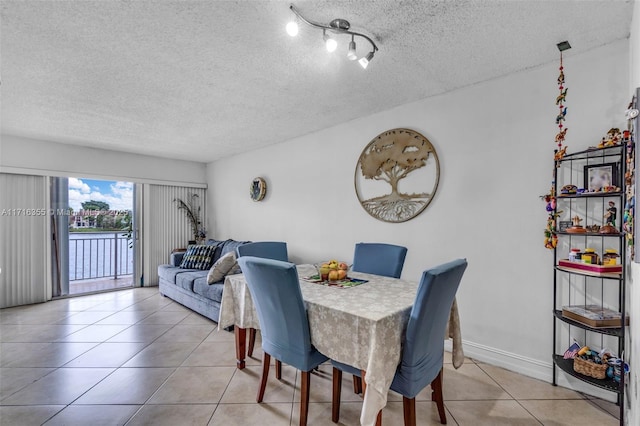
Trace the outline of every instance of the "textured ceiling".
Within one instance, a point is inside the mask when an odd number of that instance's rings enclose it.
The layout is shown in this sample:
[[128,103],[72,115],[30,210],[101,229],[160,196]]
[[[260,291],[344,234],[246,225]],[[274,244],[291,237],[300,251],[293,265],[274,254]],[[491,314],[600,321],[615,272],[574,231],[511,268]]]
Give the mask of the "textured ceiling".
[[[573,48],[566,55],[574,55],[629,36],[633,0],[526,0],[447,0],[401,1],[394,0],[294,1],[296,8],[309,20],[326,23],[337,17],[349,20],[353,30],[372,36],[380,49],[366,70],[346,59],[347,36],[338,37],[341,46],[331,55],[324,50],[321,31],[302,25],[298,37],[290,38],[283,29],[292,16],[288,1],[135,1],[65,1],[1,0],[1,133],[74,144],[197,161],[210,161],[282,141],[420,99],[558,60],[557,42],[569,40]],[[367,43],[357,38],[359,57],[367,54]]]

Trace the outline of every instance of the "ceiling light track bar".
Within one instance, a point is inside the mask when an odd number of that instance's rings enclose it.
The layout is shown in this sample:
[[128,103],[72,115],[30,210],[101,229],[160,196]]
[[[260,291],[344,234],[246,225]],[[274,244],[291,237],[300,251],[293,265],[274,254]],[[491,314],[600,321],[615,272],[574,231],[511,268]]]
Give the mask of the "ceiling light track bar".
[[[290,9],[301,21],[310,26],[324,30],[330,31],[339,34],[348,34],[354,36],[358,36],[363,38],[367,40],[372,46],[374,52],[379,50],[376,44],[371,38],[364,34],[348,30],[349,26],[349,22],[341,19],[336,19],[331,22],[336,24],[334,26],[330,25],[326,25],[311,21],[302,16],[298,10],[291,3]],[[342,27],[346,25],[346,28]]]

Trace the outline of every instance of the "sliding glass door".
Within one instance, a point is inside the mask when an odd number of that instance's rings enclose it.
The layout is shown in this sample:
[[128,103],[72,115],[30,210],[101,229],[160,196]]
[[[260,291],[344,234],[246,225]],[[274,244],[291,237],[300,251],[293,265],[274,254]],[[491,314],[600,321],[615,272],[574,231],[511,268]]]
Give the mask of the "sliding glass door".
[[52,224],[52,261],[54,296],[76,295],[135,286],[136,244],[135,183],[70,177],[68,178],[52,178],[51,191],[53,219]]

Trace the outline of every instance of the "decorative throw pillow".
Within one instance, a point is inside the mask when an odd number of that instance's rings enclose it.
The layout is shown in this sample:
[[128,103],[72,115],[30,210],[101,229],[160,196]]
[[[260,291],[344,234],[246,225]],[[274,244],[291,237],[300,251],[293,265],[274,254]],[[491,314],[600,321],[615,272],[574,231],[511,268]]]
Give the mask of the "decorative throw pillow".
[[208,284],[212,284],[221,281],[228,274],[238,266],[234,252],[228,252],[217,260],[213,265],[209,271],[207,278]]
[[236,262],[234,266],[227,274],[227,275],[231,275],[238,274],[242,273],[242,271],[239,264]]
[[205,270],[210,268],[213,262],[215,250],[218,247],[214,245],[189,245],[180,265],[180,268],[191,269],[198,269]]

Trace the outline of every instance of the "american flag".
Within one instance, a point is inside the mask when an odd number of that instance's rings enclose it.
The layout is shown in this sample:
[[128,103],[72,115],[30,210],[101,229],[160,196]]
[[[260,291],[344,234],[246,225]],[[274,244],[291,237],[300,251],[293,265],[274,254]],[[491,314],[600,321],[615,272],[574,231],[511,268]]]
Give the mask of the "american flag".
[[580,349],[581,347],[578,343],[574,342],[565,352],[563,358],[566,359],[574,359],[577,353]]

